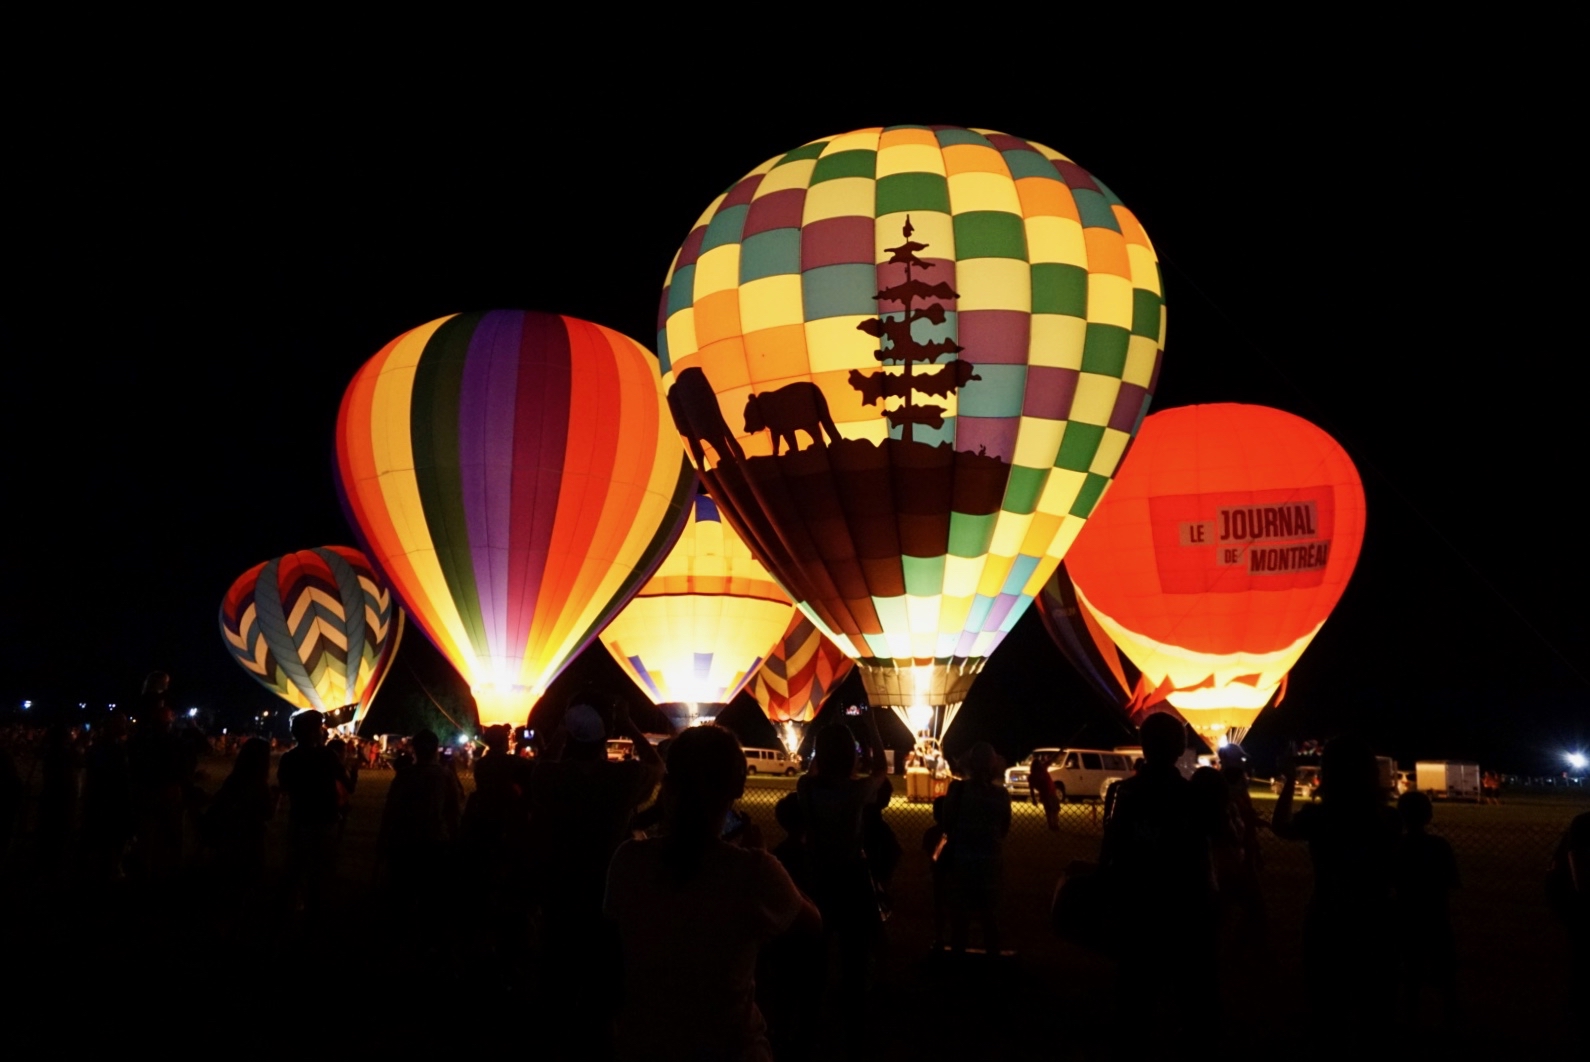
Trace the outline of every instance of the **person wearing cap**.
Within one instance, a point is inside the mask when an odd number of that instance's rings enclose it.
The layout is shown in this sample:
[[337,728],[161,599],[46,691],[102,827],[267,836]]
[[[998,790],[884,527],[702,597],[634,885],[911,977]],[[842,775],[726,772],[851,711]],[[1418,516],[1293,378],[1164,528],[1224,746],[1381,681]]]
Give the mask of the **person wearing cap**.
[[563,1014],[574,1027],[597,1031],[611,1026],[621,964],[616,934],[601,912],[608,867],[616,848],[628,837],[630,820],[638,808],[652,799],[663,774],[661,756],[630,718],[627,705],[619,701],[611,707],[614,736],[630,738],[637,759],[613,763],[607,759],[608,725],[590,698],[579,698],[566,710],[562,723],[561,755],[538,761],[531,779],[531,832],[532,870],[542,908],[542,951],[547,968],[558,973],[546,979],[551,1012]]

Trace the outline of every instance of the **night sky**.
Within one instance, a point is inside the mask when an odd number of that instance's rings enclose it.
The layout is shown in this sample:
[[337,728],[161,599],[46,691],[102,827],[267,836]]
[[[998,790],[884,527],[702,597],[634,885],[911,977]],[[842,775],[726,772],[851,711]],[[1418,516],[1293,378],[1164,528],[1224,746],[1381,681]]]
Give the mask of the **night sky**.
[[[601,322],[653,346],[657,297],[671,256],[710,199],[764,159],[816,138],[868,125],[918,121],[994,128],[1054,146],[1106,181],[1143,222],[1162,258],[1170,323],[1156,409],[1214,400],[1269,404],[1313,420],[1342,442],[1362,472],[1369,506],[1365,548],[1346,596],[1293,674],[1288,702],[1261,718],[1252,745],[1359,729],[1399,758],[1460,756],[1515,769],[1557,769],[1561,751],[1590,739],[1590,625],[1585,616],[1582,294],[1583,207],[1563,128],[1575,126],[1552,63],[1519,64],[1506,84],[1472,74],[1465,53],[1368,47],[1331,64],[1232,57],[1215,80],[1175,73],[1105,82],[1072,68],[895,77],[881,55],[843,100],[794,84],[755,93],[710,90],[639,68],[589,94],[550,74],[341,90],[278,92],[241,70],[204,79],[120,80],[79,112],[12,109],[3,370],[0,703],[130,700],[146,670],[170,670],[181,702],[250,714],[272,701],[224,652],[214,618],[224,590],[249,565],[291,550],[351,541],[332,486],[332,427],[343,388],[359,365],[398,332],[447,313],[509,306],[547,310]],[[1030,614],[996,654],[964,714],[966,733],[993,737],[1008,754],[1085,734],[1116,741],[1110,708],[1094,702]]]

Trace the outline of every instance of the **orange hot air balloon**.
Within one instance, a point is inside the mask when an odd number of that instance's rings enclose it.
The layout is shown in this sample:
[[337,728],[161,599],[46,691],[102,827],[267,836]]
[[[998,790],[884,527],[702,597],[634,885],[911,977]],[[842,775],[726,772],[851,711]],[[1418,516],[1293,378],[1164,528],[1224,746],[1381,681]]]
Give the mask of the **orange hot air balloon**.
[[1350,457],[1334,439],[1310,422],[1273,408],[1235,404],[1212,404],[1166,410],[1148,417],[1118,475],[1066,558],[1079,603],[1141,672],[1132,707],[1167,700],[1213,746],[1239,738],[1282,687],[1285,677],[1325,621],[1347,585],[1362,545],[1366,510],[1361,482]]

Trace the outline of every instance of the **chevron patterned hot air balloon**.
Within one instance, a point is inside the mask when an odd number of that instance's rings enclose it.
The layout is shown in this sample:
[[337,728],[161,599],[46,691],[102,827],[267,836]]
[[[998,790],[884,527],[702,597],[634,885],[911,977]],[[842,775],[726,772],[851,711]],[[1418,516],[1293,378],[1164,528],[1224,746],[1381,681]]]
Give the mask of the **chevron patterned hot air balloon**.
[[666,409],[656,360],[643,346],[615,331],[574,318],[526,311],[501,310],[450,316],[417,327],[391,341],[359,370],[345,393],[337,426],[337,473],[348,518],[413,618],[472,687],[482,725],[523,723],[541,694],[571,658],[591,641],[648,578],[679,534],[696,483]]
[[804,613],[797,612],[785,633],[751,681],[749,689],[792,752],[800,747],[802,727],[813,720],[827,698],[851,671],[855,663],[822,634]]
[[235,581],[223,599],[219,616],[222,636],[235,660],[254,678],[296,708],[332,712],[352,707],[354,723],[361,719],[383,678],[400,639],[403,613],[395,604],[390,591],[361,552],[347,547],[330,546],[296,552],[255,565]]

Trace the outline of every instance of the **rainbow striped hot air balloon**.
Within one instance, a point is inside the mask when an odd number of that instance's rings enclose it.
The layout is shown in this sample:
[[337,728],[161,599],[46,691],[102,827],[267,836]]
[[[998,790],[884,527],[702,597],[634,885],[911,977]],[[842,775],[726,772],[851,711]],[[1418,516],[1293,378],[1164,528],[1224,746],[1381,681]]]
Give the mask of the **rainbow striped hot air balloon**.
[[254,566],[237,579],[225,595],[220,610],[221,633],[234,659],[255,679],[296,708],[332,712],[352,707],[355,724],[361,719],[380,684],[401,636],[403,611],[394,604],[390,591],[361,552],[347,547],[331,546],[292,553]]
[[786,631],[752,679],[749,689],[769,719],[778,728],[789,752],[800,748],[802,727],[813,720],[827,698],[850,673],[854,662],[820,632],[807,616],[797,612]]
[[573,318],[523,311],[458,314],[430,322],[393,339],[360,370],[345,393],[337,425],[337,470],[346,510],[368,548],[419,625],[472,686],[482,723],[523,723],[535,701],[564,666],[608,623],[666,554],[684,520],[695,481],[666,411],[656,360],[644,347],[615,331]]
[[1059,563],[1102,496],[1145,412],[1159,372],[1165,317],[1156,255],[1139,221],[1101,182],[1052,148],[989,130],[914,126],[861,129],[806,144],[762,163],[711,203],[685,240],[665,280],[659,316],[659,347],[673,413],[709,491],[753,550],[818,627],[856,660],[873,705],[954,713],[977,674]]
[[676,721],[686,723],[706,706],[726,704],[736,696],[760,666],[785,629],[794,610],[792,603],[729,525],[722,521],[717,506],[708,496],[696,496],[683,534],[655,573],[601,634],[605,648],[656,704],[681,706],[674,714]]

